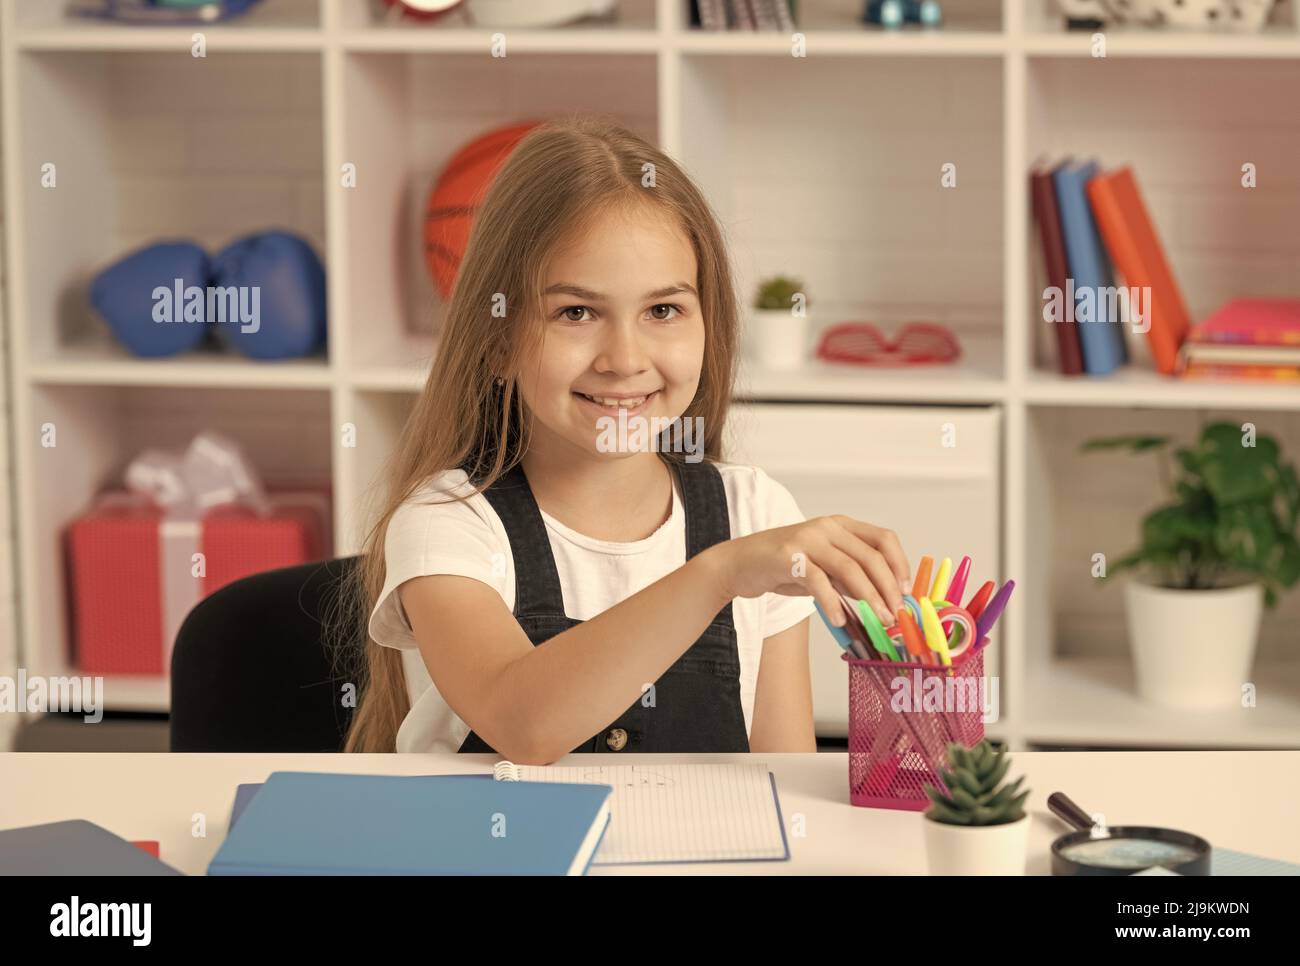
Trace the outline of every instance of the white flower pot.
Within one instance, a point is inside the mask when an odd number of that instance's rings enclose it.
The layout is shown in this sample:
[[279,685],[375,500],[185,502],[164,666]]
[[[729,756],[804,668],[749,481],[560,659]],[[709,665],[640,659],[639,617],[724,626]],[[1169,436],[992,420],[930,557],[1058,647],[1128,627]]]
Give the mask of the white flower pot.
[[808,313],[800,316],[787,309],[764,310],[751,308],[747,321],[745,336],[748,357],[762,367],[773,369],[793,369],[802,366],[806,360],[811,319]]
[[1131,579],[1126,585],[1126,611],[1138,693],[1146,701],[1166,707],[1199,710],[1239,707],[1243,684],[1250,680],[1262,609],[1263,591],[1258,582],[1222,589],[1192,590],[1160,588]]
[[1030,815],[1026,813],[1018,820],[1007,824],[990,826],[964,826],[944,824],[922,815],[929,875],[1025,875]]

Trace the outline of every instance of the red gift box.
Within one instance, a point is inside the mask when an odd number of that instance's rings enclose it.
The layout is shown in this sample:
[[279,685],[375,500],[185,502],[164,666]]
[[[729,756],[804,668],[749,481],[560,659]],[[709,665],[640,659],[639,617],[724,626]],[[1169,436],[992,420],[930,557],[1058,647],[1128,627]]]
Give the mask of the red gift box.
[[[193,521],[175,520],[145,497],[119,490],[103,494],[90,510],[67,526],[66,545],[74,666],[86,674],[167,675],[175,631],[193,604],[229,583],[255,573],[330,557],[330,487],[324,486],[309,489],[280,487],[267,491],[271,511],[263,515],[240,503],[215,506]],[[203,553],[202,574],[195,576],[191,561],[193,552]]]

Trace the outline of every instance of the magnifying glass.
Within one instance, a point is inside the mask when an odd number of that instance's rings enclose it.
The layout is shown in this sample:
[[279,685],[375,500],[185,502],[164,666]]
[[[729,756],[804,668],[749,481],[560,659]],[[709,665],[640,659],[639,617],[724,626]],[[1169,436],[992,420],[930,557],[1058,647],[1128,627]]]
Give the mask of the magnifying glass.
[[1156,866],[1184,875],[1206,876],[1211,874],[1211,846],[1205,839],[1190,833],[1160,827],[1132,826],[1107,827],[1095,823],[1091,816],[1062,792],[1054,792],[1047,800],[1051,811],[1076,829],[1057,838],[1052,845],[1051,869],[1054,876],[1117,876],[1128,875]]

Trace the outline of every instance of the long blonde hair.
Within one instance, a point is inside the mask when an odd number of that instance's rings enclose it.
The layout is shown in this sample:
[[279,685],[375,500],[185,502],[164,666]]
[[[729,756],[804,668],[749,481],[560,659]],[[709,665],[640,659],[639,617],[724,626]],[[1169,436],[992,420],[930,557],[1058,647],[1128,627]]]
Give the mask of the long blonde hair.
[[[451,297],[432,369],[383,473],[386,487],[382,513],[363,541],[362,556],[342,590],[333,639],[336,667],[358,686],[359,702],[346,737],[345,752],[391,752],[409,705],[399,650],[377,644],[367,635],[366,621],[385,583],[384,540],[394,512],[427,478],[453,468],[464,468],[478,493],[518,463],[527,446],[528,424],[514,378],[540,339],[545,274],[551,253],[573,236],[593,213],[648,205],[674,217],[694,247],[706,341],[698,392],[683,417],[703,417],[705,457],[718,460],[734,374],[738,309],[729,262],[720,227],[704,196],[673,160],[635,134],[601,118],[587,117],[546,123],[530,131],[503,164],[478,208],[467,247]],[[502,294],[510,310],[503,320],[492,313]]]

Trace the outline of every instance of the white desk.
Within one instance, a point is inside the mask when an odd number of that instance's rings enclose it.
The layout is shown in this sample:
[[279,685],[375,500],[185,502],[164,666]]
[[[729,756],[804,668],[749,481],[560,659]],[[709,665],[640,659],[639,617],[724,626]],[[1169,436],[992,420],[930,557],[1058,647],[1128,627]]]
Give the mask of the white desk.
[[[237,783],[262,781],[274,770],[331,771],[383,774],[487,773],[497,758],[489,755],[251,755],[0,753],[0,829],[84,817],[130,840],[159,840],[162,859],[189,874],[202,874],[224,836]],[[1019,753],[1013,756],[1011,778],[1025,773],[1032,821],[1028,873],[1047,874],[1051,840],[1066,829],[1046,808],[1045,800],[1052,791],[1063,790],[1086,809],[1103,813],[1110,824],[1159,824],[1199,834],[1218,846],[1300,863],[1300,826],[1295,821],[1295,803],[1300,797],[1300,751],[1252,752],[1087,752]],[[848,801],[846,753],[826,754],[670,756],[676,762],[746,760],[766,762],[775,774],[791,851],[791,861],[593,868],[591,873],[854,874],[924,873],[926,869],[920,813],[851,807]],[[668,756],[614,754],[570,756],[559,763],[662,761]],[[206,815],[206,838],[191,837],[193,814]],[[803,815],[804,838],[788,834],[797,815]]]

